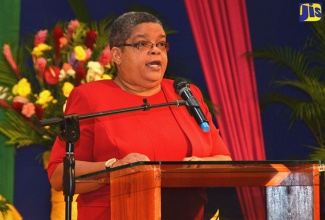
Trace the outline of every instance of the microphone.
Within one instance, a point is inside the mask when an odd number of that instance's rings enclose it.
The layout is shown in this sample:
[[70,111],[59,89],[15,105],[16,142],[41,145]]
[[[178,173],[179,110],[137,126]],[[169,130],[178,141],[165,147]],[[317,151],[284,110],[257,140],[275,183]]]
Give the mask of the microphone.
[[175,92],[181,96],[186,102],[186,106],[189,112],[195,119],[198,124],[202,129],[204,132],[208,132],[210,129],[208,122],[200,107],[200,105],[196,98],[195,98],[190,90],[189,85],[186,81],[186,80],[181,78],[177,78],[174,82],[173,87],[174,85]]

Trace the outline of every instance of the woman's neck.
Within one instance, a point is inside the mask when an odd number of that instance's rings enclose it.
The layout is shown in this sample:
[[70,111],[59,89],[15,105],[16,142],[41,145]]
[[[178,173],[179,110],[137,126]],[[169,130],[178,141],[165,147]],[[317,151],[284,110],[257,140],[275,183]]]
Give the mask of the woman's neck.
[[135,86],[127,83],[119,79],[118,75],[117,77],[115,77],[113,81],[123,90],[129,93],[130,93],[141,96],[151,96],[155,94],[156,94],[161,91],[161,87],[160,83],[156,86],[151,88],[147,88],[139,86]]

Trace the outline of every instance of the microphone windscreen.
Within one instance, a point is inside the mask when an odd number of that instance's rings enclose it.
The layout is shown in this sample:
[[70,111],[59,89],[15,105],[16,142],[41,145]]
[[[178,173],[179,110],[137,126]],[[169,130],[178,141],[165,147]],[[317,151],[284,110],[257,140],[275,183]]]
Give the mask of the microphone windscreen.
[[176,93],[180,95],[180,92],[182,88],[187,87],[187,83],[188,84],[186,80],[182,78],[177,78],[176,80],[175,78],[173,85]]

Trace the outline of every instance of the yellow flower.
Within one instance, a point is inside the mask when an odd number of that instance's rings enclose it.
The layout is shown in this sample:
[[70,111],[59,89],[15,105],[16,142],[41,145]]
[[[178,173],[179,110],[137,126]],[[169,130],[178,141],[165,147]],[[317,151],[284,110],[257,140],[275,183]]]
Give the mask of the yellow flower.
[[76,46],[74,49],[76,59],[79,61],[84,61],[86,58],[86,52],[82,46]]
[[[47,169],[48,167],[48,163],[50,155],[50,151],[45,151],[42,156],[42,158],[44,162],[44,169]],[[44,139],[49,139],[45,136],[43,136]]]
[[67,97],[68,97],[70,93],[74,87],[74,86],[73,84],[69,82],[65,82],[63,85],[62,89],[63,93],[64,96]]
[[26,78],[22,78],[17,84],[13,86],[12,91],[12,92],[14,95],[18,95],[22,97],[26,97],[30,94],[32,90],[31,91],[31,86],[29,82],[28,82]]
[[36,47],[33,48],[32,55],[34,55],[38,57],[42,56],[43,55],[43,51],[50,50],[52,49],[52,47],[46,44],[42,43],[43,44],[40,44]]
[[103,74],[102,76],[102,80],[103,79],[111,80],[113,78],[111,76],[107,74]]
[[39,95],[38,99],[37,99],[36,103],[41,105],[44,108],[46,108],[49,102],[51,102],[53,100],[53,96],[52,96],[50,91],[48,90],[43,90]]

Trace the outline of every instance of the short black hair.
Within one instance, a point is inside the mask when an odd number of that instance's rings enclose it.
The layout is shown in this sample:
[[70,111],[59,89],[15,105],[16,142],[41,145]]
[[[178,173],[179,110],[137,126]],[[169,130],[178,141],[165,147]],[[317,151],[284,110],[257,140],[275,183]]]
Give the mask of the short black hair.
[[163,26],[161,21],[158,18],[151,14],[146,12],[127,12],[118,17],[113,23],[110,30],[109,39],[109,44],[110,48],[117,46],[124,43],[130,37],[132,33],[132,28],[137,25],[144,23],[157,23]]

